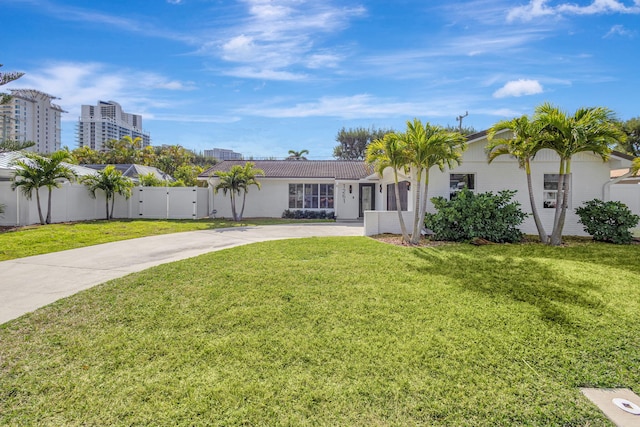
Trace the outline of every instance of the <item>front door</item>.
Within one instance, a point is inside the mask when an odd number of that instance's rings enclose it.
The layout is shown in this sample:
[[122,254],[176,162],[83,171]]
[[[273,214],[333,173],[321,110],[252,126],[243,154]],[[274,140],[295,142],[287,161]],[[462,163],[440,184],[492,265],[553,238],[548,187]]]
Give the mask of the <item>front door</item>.
[[368,210],[375,210],[375,184],[359,184],[359,217],[362,218],[364,217],[364,212]]

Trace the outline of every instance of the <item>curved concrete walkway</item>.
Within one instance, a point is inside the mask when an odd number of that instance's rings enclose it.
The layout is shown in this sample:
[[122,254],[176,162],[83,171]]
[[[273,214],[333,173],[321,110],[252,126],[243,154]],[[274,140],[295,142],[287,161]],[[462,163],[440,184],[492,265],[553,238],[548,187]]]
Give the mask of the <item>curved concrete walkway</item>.
[[0,324],[7,322],[33,310],[101,283],[158,265],[192,257],[217,250],[263,241],[320,236],[363,236],[362,224],[345,224],[327,223],[323,224],[296,224],[216,229],[161,235],[121,241],[41,255],[0,262]]

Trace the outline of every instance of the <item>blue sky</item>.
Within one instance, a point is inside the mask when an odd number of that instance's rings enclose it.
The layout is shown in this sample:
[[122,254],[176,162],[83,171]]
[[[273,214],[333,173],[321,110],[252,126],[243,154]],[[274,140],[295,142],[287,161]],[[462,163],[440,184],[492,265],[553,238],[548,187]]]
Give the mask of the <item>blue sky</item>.
[[340,128],[368,127],[404,129],[406,121],[415,118],[441,125],[457,125],[456,117],[468,113],[462,124],[483,130],[499,120],[531,113],[538,104],[548,101],[569,112],[583,106],[609,106],[623,121],[640,115],[640,54],[640,0],[532,1],[475,0],[452,2],[410,0],[108,0],[0,0],[0,27],[5,35],[0,52],[2,71],[24,71],[26,76],[2,88],[34,88],[61,98],[57,101],[68,113],[63,116],[62,144],[75,149],[75,128],[81,105],[109,99],[120,103],[125,111],[142,115],[144,128],[151,133],[153,145],[178,144],[196,151],[217,147],[233,149],[249,157],[286,157],[288,150],[309,150],[311,159],[330,159]]

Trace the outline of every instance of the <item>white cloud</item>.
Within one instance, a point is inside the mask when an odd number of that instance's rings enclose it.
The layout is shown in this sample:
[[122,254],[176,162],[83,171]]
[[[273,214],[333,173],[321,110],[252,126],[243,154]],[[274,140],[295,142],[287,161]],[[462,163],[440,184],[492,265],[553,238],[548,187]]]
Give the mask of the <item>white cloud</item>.
[[633,30],[630,30],[626,28],[622,25],[614,25],[604,37],[605,38],[607,38],[615,36],[619,36],[632,38],[636,36],[637,32]]
[[[224,30],[227,35],[217,43],[204,43],[200,53],[211,52],[211,47],[216,47],[216,52],[224,61],[244,63],[252,72],[241,75],[246,78],[268,78],[272,76],[279,81],[287,73],[291,73],[290,67],[301,67],[312,69],[336,67],[343,57],[322,46],[323,40],[346,27],[351,19],[362,15],[365,11],[362,7],[349,8],[333,6],[329,2],[320,0],[242,0],[247,7],[247,17],[238,25]],[[294,73],[298,78],[305,73]]]
[[553,6],[548,5],[549,0],[531,0],[527,5],[515,7],[509,10],[507,14],[507,22],[518,21],[530,21],[545,16],[580,15],[611,14],[611,13],[636,14],[640,14],[640,1],[635,0],[633,5],[627,6],[624,2],[616,0],[593,0],[591,4],[585,6],[581,6],[573,3],[564,3]]
[[431,103],[423,102],[399,102],[394,100],[379,98],[366,94],[348,96],[323,97],[315,101],[298,103],[288,106],[254,105],[237,110],[237,114],[242,114],[272,118],[298,118],[321,117],[334,117],[344,119],[373,118],[408,117],[444,117],[449,116],[454,117],[454,108],[448,100],[442,99]]
[[98,63],[74,63],[64,62],[60,63],[46,64],[34,71],[29,71],[19,80],[13,83],[13,88],[26,87],[36,89],[50,94],[60,99],[56,102],[70,114],[64,114],[62,119],[66,121],[76,121],[80,114],[81,105],[92,105],[101,100],[113,100],[120,103],[126,111],[134,112],[140,114],[154,108],[170,106],[170,102],[164,100],[161,94],[157,90],[183,91],[195,89],[193,83],[173,80],[152,72],[143,72],[118,68],[114,69],[104,64]]
[[503,87],[494,92],[493,97],[495,98],[516,97],[538,94],[543,92],[543,87],[537,80],[519,79],[519,80],[507,82]]
[[167,0],[167,3],[172,4],[181,4],[182,2],[182,0]]

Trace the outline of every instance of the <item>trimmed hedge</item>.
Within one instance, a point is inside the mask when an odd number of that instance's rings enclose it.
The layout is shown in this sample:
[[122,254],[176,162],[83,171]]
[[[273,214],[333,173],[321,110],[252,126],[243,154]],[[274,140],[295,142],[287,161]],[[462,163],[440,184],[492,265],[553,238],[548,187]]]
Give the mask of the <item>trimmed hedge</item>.
[[490,192],[475,194],[467,188],[457,193],[456,197],[450,201],[442,197],[436,197],[431,199],[437,211],[435,214],[427,213],[425,217],[425,225],[434,232],[433,238],[437,240],[458,241],[469,241],[475,239],[483,239],[497,243],[517,242],[522,240],[524,234],[517,228],[528,215],[520,209],[520,203],[511,201],[516,192],[512,190],[501,191],[496,194]]
[[335,215],[333,211],[328,212],[324,210],[291,210],[287,209],[282,213],[282,218],[289,219],[335,219]]
[[629,208],[624,203],[617,201],[612,201],[604,202],[598,199],[585,202],[583,206],[575,209],[577,215],[580,217],[579,222],[583,224],[585,232],[591,235],[594,240],[619,244],[626,244],[630,243],[632,239],[632,235],[629,230],[637,225],[640,219],[638,215],[633,214]]

